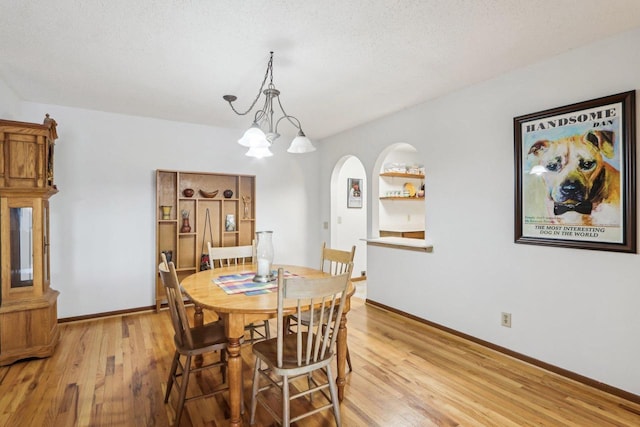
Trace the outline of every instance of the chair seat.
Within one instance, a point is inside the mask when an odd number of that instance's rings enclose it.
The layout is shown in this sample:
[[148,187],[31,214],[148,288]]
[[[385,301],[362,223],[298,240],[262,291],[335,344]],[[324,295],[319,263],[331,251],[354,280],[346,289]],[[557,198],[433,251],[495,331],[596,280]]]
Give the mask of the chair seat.
[[[323,357],[314,362],[307,365],[303,364],[307,355],[306,348],[303,344],[302,353],[302,366],[298,366],[297,359],[297,339],[296,334],[288,334],[283,337],[283,364],[279,369],[277,366],[277,338],[261,341],[253,345],[253,353],[273,369],[275,373],[287,371],[292,374],[291,370],[297,370],[294,374],[304,373],[318,369],[331,362],[334,355],[333,352],[327,351]],[[302,335],[302,341],[306,343],[309,334],[305,331]],[[315,335],[313,338],[315,343]],[[309,359],[313,360],[313,356]]]
[[[189,352],[193,354],[206,353],[212,351],[210,347],[224,345],[227,341],[224,325],[222,321],[217,321],[203,325],[191,328],[191,332],[193,345],[189,346],[186,339],[179,340],[175,339],[176,343],[176,348],[182,353],[187,353]],[[184,345],[179,345],[181,340]]]

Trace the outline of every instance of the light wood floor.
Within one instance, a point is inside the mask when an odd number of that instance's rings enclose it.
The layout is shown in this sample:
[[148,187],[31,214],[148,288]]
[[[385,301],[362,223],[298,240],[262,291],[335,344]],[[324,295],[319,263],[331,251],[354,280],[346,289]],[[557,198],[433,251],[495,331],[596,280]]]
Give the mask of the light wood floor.
[[[604,393],[403,317],[366,305],[356,299],[349,315],[349,345],[355,371],[347,376],[346,396],[341,406],[344,426],[581,426],[640,426],[640,405]],[[0,369],[0,426],[167,426],[174,417],[171,403],[175,403],[176,393],[168,406],[162,402],[173,348],[168,311],[158,313],[146,313],[61,325],[61,340],[54,356],[47,359],[22,362]],[[192,402],[187,407],[180,426],[227,426],[228,408],[225,394],[220,397]],[[252,361],[250,346],[243,348],[245,367],[245,400],[249,399]],[[331,414],[327,412],[310,417],[298,426],[333,426]],[[258,426],[273,425],[265,413],[259,409]],[[202,375],[201,386],[208,387],[213,376]]]

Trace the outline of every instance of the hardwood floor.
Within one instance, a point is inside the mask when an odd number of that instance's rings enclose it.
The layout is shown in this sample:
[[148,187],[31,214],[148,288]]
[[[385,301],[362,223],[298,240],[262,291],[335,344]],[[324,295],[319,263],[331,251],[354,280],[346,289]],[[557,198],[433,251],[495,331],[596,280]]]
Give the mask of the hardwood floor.
[[[351,426],[633,426],[640,426],[640,405],[589,387],[409,319],[365,304],[355,298],[349,317],[349,347],[355,371],[347,375],[346,397],[341,406],[343,426]],[[164,404],[163,399],[173,347],[169,313],[165,310],[160,313],[143,313],[61,325],[61,340],[54,356],[47,359],[26,361],[0,368],[0,426],[168,426],[174,417],[173,406],[178,396],[174,392],[169,405]],[[228,423],[227,394],[218,397],[188,403],[180,426],[222,426]],[[245,376],[245,398],[248,407],[253,360],[249,345],[242,350]],[[333,426],[332,413],[325,411],[297,424],[304,427]],[[193,381],[193,387],[209,387],[219,373],[203,374],[200,382]],[[266,413],[258,408],[258,426],[274,425]]]

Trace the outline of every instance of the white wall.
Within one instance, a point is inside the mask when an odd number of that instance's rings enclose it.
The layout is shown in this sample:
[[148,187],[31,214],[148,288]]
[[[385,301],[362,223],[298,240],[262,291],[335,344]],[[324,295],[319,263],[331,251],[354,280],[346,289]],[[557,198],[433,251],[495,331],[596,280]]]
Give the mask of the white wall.
[[0,79],[0,118],[7,120],[16,120],[15,118],[19,113],[20,105],[20,101],[16,94]]
[[[434,253],[422,253],[369,246],[367,254],[368,274],[368,298],[537,359],[636,394],[640,394],[640,339],[640,255],[514,244],[514,162],[513,117],[546,109],[640,88],[640,29],[632,32],[563,54],[541,63],[462,90],[325,140],[322,145],[322,165],[331,164],[348,152],[358,156],[364,164],[369,177],[375,177],[373,166],[377,155],[392,142],[401,141],[411,144],[424,156],[426,171],[426,229],[434,244]],[[511,329],[499,326],[502,311],[513,313],[513,325]],[[376,202],[376,194],[367,193],[370,205]],[[321,171],[325,175],[331,171],[322,166]],[[328,206],[323,207],[323,216],[328,215]],[[325,186],[323,200],[329,200]]]
[[243,131],[209,127],[50,105],[21,103],[18,121],[40,122],[48,112],[57,121],[59,138],[56,144],[55,163],[55,180],[60,192],[51,198],[51,265],[52,287],[60,291],[58,313],[60,318],[71,317],[155,305],[155,169],[248,174],[256,174],[257,229],[274,230],[275,262],[312,265],[320,258],[321,226],[318,213],[319,208],[318,154],[294,155],[286,153],[288,143],[286,135],[274,145],[274,157],[259,160],[246,157],[244,148],[235,143]]

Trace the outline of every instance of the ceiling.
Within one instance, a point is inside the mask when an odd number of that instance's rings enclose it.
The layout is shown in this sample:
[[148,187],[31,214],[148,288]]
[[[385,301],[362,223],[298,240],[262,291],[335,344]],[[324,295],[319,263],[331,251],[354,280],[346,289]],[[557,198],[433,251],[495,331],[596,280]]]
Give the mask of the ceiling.
[[[321,139],[408,107],[612,35],[640,27],[640,0],[311,0],[139,0],[56,0],[0,0],[0,77],[22,100],[216,126],[246,128],[254,116],[237,117],[221,97],[226,94],[238,95],[237,108],[245,111],[256,97],[265,72],[270,50],[274,51],[274,82],[286,111],[299,119],[311,140]],[[281,133],[295,133],[282,128]]]

